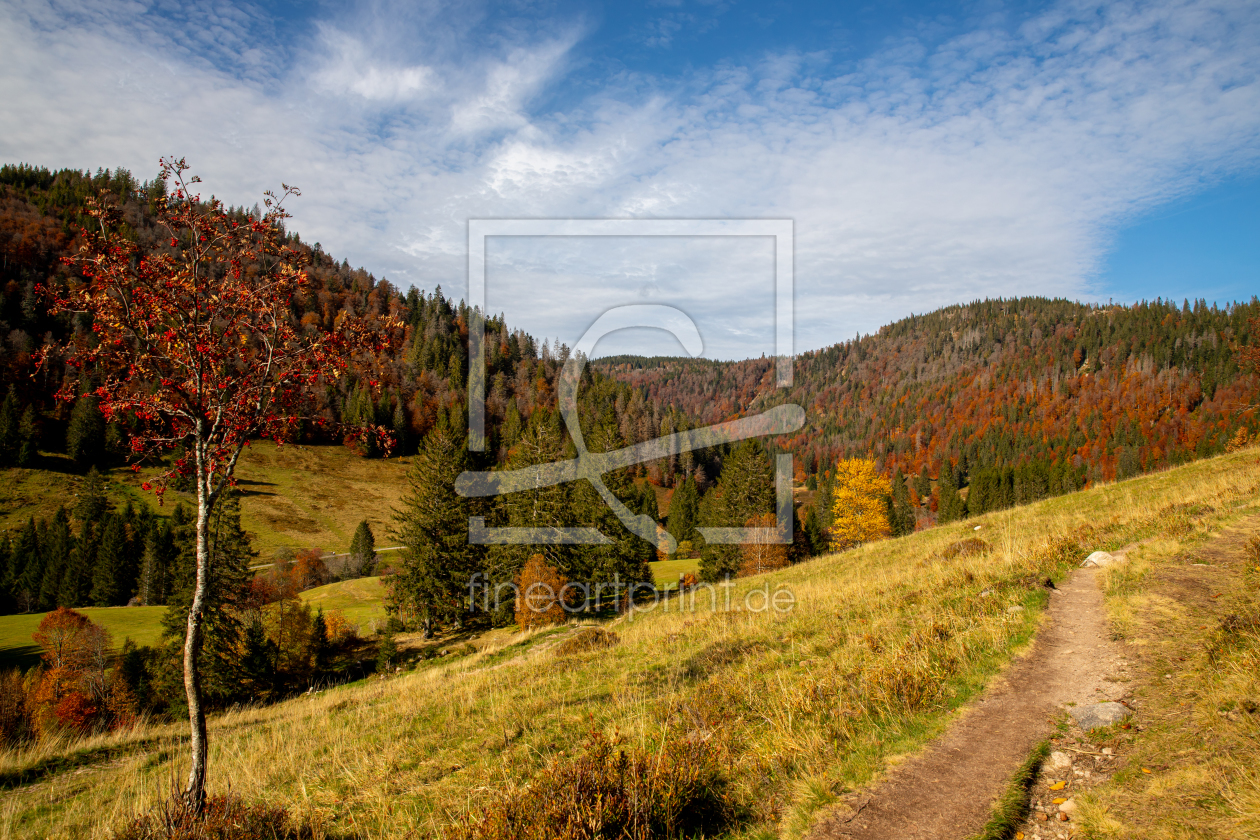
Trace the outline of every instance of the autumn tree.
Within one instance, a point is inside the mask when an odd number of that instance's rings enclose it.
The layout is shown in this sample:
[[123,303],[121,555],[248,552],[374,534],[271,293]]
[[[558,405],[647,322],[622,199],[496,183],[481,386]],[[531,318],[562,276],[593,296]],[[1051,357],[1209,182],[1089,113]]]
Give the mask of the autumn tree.
[[558,571],[547,563],[546,558],[540,554],[533,554],[526,562],[515,581],[517,587],[516,604],[516,623],[523,631],[535,627],[564,623],[567,619],[563,597],[567,579]]
[[840,461],[836,466],[832,504],[831,546],[833,550],[840,550],[889,536],[891,530],[887,514],[888,502],[891,490],[889,481],[878,473],[874,462],[868,459],[853,458]]
[[[153,203],[152,220],[165,246],[145,251],[128,233],[115,199],[106,193],[87,203],[92,226],[83,230],[81,249],[68,261],[79,275],[67,285],[47,288],[50,314],[75,314],[90,321],[91,331],[73,335],[63,347],[43,350],[44,365],[59,357],[95,384],[90,395],[105,420],[126,417],[133,428],[129,446],[133,457],[157,456],[182,444],[187,454],[152,484],[160,495],[173,474],[190,475],[196,495],[195,532],[196,575],[186,621],[183,670],[191,733],[191,766],[184,795],[188,805],[199,813],[205,801],[207,743],[199,658],[204,639],[203,625],[210,584],[209,525],[213,508],[231,484],[240,453],[252,438],[267,437],[283,443],[309,412],[310,397],[342,374],[349,341],[368,354],[382,343],[365,333],[362,322],[343,313],[329,331],[301,326],[293,313],[308,284],[304,253],[284,231],[284,201],[298,191],[285,185],[281,194],[266,193],[264,211],[254,215],[231,212],[215,197],[203,202],[190,188],[199,181],[182,160],[161,162],[160,187],[139,197]],[[67,400],[78,398],[73,377],[68,377],[59,396]]]
[[742,561],[738,576],[754,575],[786,567],[790,562],[790,545],[772,542],[776,521],[775,514],[762,514],[748,519],[744,526],[753,530],[750,541],[740,545]]

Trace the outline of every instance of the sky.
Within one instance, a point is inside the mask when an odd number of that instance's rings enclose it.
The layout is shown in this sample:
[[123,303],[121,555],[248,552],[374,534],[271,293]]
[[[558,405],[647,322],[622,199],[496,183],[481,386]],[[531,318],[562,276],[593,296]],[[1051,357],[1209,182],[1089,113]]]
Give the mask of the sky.
[[[657,0],[650,2],[303,2],[0,0],[0,160],[61,168],[125,167],[141,178],[154,177],[160,156],[186,157],[208,192],[249,207],[281,182],[300,186],[291,227],[326,251],[397,285],[466,296],[469,219],[789,219],[793,221],[794,347],[799,352],[832,344],[899,318],[978,298],[1041,295],[1095,301],[1153,299],[1249,300],[1260,284],[1260,7],[1248,0],[1125,2],[818,3]],[[677,306],[696,322],[710,358],[745,358],[774,352],[775,243],[763,237],[675,238],[493,237],[486,245],[487,307],[535,335],[572,344],[610,306],[647,302]],[[614,333],[595,352],[679,353],[681,346],[661,332]]]

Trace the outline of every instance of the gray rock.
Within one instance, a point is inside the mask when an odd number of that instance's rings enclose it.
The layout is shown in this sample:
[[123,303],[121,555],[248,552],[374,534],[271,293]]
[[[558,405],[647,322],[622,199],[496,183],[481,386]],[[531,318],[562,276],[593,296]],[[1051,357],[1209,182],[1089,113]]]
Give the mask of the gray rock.
[[1070,714],[1085,731],[1090,731],[1117,723],[1125,718],[1131,713],[1129,709],[1121,703],[1113,702],[1105,702],[1071,709]]
[[1072,759],[1068,753],[1058,750],[1051,752],[1047,762],[1048,768],[1052,770],[1062,770],[1072,766]]
[[1081,565],[1083,567],[1104,567],[1120,561],[1121,559],[1105,551],[1095,551],[1089,555]]

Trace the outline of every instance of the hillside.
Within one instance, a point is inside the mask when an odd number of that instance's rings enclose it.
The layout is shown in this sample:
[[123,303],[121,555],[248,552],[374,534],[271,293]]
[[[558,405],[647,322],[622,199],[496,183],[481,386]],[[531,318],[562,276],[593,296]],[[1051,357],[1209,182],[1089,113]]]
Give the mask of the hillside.
[[[327,832],[371,837],[436,833],[466,812],[477,814],[542,770],[575,761],[593,730],[629,751],[656,755],[665,743],[707,743],[736,811],[721,835],[800,837],[821,811],[871,781],[895,756],[907,754],[942,732],[954,710],[977,694],[1034,632],[1048,599],[1044,577],[1062,578],[1092,549],[1150,543],[1151,552],[1108,586],[1115,632],[1128,639],[1144,634],[1142,580],[1158,581],[1163,569],[1189,568],[1186,558],[1221,529],[1260,512],[1260,460],[1252,449],[816,559],[768,575],[740,580],[731,597],[738,606],[755,587],[790,588],[796,607],[788,612],[713,609],[704,596],[692,612],[639,612],[606,628],[615,634],[615,647],[585,652],[519,636],[500,647],[422,663],[414,673],[329,690],[269,707],[225,712],[211,722],[211,784],[284,806]],[[0,836],[99,837],[136,809],[146,809],[168,796],[182,725],[118,732],[68,749],[49,744],[0,756],[0,776],[9,780]],[[1181,702],[1213,721],[1221,694],[1199,694],[1209,668],[1232,676],[1231,693],[1260,693],[1254,671],[1238,670],[1260,638],[1226,613],[1245,609],[1248,589],[1236,570],[1214,581],[1210,633],[1233,632],[1223,653],[1199,647],[1173,653],[1153,641],[1134,646],[1154,693],[1136,728],[1113,736],[1114,749],[1138,762],[1177,724],[1160,709]],[[1134,836],[1124,826],[1194,817],[1193,802],[1166,809],[1152,799],[1164,777],[1138,774],[1137,767],[1191,767],[1203,746],[1189,745],[1190,752],[1131,767],[1094,795],[1107,807],[1097,836]],[[1249,717],[1217,726],[1211,759],[1229,770],[1211,807],[1215,824],[1254,827],[1255,765],[1244,761]],[[990,547],[975,554],[946,549],[977,533]],[[1209,656],[1235,657],[1223,668],[1210,665]]]
[[875,457],[886,472],[926,477],[912,487],[922,521],[934,521],[943,477],[963,487],[975,474],[994,472],[1010,486],[1007,499],[990,500],[972,513],[1170,466],[1223,451],[1240,428],[1256,434],[1260,418],[1243,410],[1260,396],[1260,370],[1240,369],[1238,348],[1260,344],[1260,301],[1220,308],[1202,302],[1145,302],[1132,306],[1100,306],[1039,298],[1015,298],[953,306],[886,325],[876,333],[799,355],[791,389],[773,389],[772,358],[729,362],[672,358],[611,357],[595,363],[601,370],[635,387],[649,403],[672,407],[701,425],[791,402],[806,408],[806,425],[797,435],[775,442],[796,455],[798,475],[822,478],[841,457]]

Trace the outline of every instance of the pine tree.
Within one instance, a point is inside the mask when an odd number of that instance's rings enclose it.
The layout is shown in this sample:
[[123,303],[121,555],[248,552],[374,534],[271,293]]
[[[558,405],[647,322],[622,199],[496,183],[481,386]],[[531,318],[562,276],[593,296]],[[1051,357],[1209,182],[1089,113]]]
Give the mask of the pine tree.
[[67,454],[77,463],[84,465],[100,465],[105,450],[106,436],[106,426],[104,418],[99,409],[97,398],[89,393],[78,398],[72,410],[67,433]]
[[0,533],[0,615],[10,614],[14,609],[15,604],[12,599],[10,584],[12,577],[12,545],[7,535]]
[[371,575],[376,563],[375,538],[367,520],[363,520],[356,529],[349,548],[349,568],[360,577]]
[[393,609],[414,613],[420,620],[427,635],[431,635],[436,625],[445,620],[459,619],[465,608],[471,577],[479,569],[480,547],[468,544],[469,502],[454,492],[455,480],[466,466],[466,452],[461,442],[444,426],[433,429],[425,438],[406,477],[406,487],[401,508],[394,511],[394,533],[403,547],[399,572],[389,580],[389,603]]
[[158,605],[165,604],[170,590],[170,580],[171,570],[177,555],[173,531],[169,521],[150,527],[144,537],[139,594],[144,605]]

